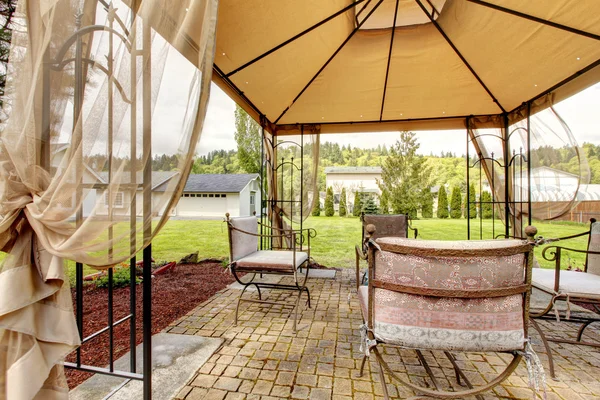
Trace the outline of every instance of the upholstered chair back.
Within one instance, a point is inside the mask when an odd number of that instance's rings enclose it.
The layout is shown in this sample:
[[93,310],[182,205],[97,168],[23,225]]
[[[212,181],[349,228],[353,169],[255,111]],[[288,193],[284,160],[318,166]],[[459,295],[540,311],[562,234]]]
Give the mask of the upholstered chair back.
[[[600,252],[600,222],[595,221],[591,223],[589,240],[588,247],[588,251]],[[586,272],[596,275],[600,275],[600,254],[588,254],[586,265]]]
[[363,217],[363,238],[365,234],[365,229],[367,225],[371,224],[375,226],[376,230],[373,238],[386,237],[395,237],[406,238],[408,234],[408,225],[407,216],[403,214],[393,215],[381,215],[365,214]]
[[[229,222],[234,229],[231,229],[231,254],[232,258],[231,263],[257,251],[258,249],[258,236],[254,236],[258,234],[258,221],[256,216],[250,216],[248,217],[239,217],[231,218]],[[243,233],[248,232],[254,234],[254,235]],[[244,231],[244,232],[237,231],[239,230]]]
[[397,344],[405,347],[424,349],[443,349],[459,351],[499,351],[520,350],[524,348],[527,329],[525,311],[528,300],[526,274],[530,272],[528,252],[532,248],[522,240],[437,241],[396,238],[378,238],[369,254],[374,255],[368,288],[361,286],[359,296],[373,297],[373,302],[361,301],[366,316],[373,312],[373,326],[375,337],[384,342]]

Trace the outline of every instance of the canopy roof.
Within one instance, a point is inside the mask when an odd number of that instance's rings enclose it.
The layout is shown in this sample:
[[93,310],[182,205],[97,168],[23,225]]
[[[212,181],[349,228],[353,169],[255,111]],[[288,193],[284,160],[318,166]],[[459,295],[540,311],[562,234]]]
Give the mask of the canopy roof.
[[[464,127],[464,117],[471,115],[496,115],[511,111],[523,104],[552,92],[554,102],[567,97],[600,80],[600,3],[596,0],[339,0],[267,0],[256,2],[220,0],[213,80],[258,121],[263,114],[269,130],[280,133],[297,129],[292,124],[317,124],[322,132],[342,132],[402,129],[444,129]],[[196,34],[190,23],[189,35],[192,41]]]

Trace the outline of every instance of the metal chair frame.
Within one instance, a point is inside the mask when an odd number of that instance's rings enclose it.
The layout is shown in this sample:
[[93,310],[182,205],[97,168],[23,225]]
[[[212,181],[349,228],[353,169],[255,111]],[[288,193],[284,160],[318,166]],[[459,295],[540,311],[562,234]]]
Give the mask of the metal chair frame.
[[[600,255],[600,252],[587,250],[580,250],[562,246],[553,245],[545,248],[542,253],[542,257],[546,260],[555,262],[555,268],[554,287],[552,292],[540,287],[534,285],[535,288],[549,294],[551,298],[547,306],[542,311],[530,313],[530,321],[535,330],[539,333],[547,354],[548,358],[550,374],[552,378],[556,379],[553,356],[548,342],[554,342],[588,346],[598,348],[600,348],[600,342],[591,342],[582,340],[585,329],[595,322],[600,322],[600,315],[594,317],[572,316],[563,320],[563,321],[581,324],[577,332],[577,336],[576,340],[564,339],[559,337],[547,336],[535,319],[556,320],[556,316],[554,313],[550,314],[554,308],[557,301],[562,301],[592,304],[597,314],[600,314],[600,298],[592,298],[580,295],[566,295],[560,292],[560,278],[562,251],[566,251],[586,254],[585,270],[581,273],[587,273],[588,262],[587,256],[591,254]],[[547,239],[545,243],[567,240],[588,235],[588,250],[591,237],[592,224],[597,221],[592,218],[590,221],[590,228],[588,231],[565,237],[553,239]]]
[[[228,235],[230,251],[230,262],[229,267],[231,272],[238,283],[244,286],[240,295],[236,306],[234,323],[237,325],[240,306],[242,302],[276,305],[281,305],[288,308],[290,304],[286,302],[263,300],[261,289],[291,290],[298,292],[292,311],[294,315],[293,324],[293,331],[297,332],[297,324],[299,303],[302,293],[306,292],[307,296],[307,306],[311,309],[310,293],[306,284],[309,276],[311,262],[310,253],[310,238],[316,236],[316,232],[313,228],[297,230],[286,229],[284,230],[272,227],[267,227],[273,231],[278,231],[280,234],[261,234],[242,230],[233,226],[229,213],[226,213],[226,220],[228,227]],[[289,270],[283,269],[270,269],[257,267],[255,268],[245,267],[238,269],[236,260],[233,260],[233,252],[232,231],[234,230],[257,238],[257,252],[259,241],[264,238],[270,239],[275,238],[281,239],[282,245],[286,242],[292,246],[288,249],[294,252],[293,263]],[[294,283],[290,285],[286,284],[262,282],[254,282],[257,274],[261,275],[266,274],[290,276],[294,276]],[[296,268],[296,247],[299,242],[301,249],[304,242],[304,237],[306,237],[308,259]],[[254,286],[258,294],[258,299],[243,298],[243,295],[250,286]],[[238,273],[243,273],[251,276],[248,280],[244,281]],[[298,275],[298,269],[302,275],[302,268],[306,268],[306,272],[303,279]],[[269,250],[270,251],[279,251],[285,249]]]

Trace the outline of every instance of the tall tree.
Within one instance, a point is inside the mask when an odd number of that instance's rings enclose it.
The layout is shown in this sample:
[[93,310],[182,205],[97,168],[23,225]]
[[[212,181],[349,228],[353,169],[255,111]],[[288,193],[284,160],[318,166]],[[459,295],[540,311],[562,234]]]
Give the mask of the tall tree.
[[240,167],[247,173],[259,173],[261,166],[261,129],[258,123],[251,118],[240,106],[236,105],[235,116],[235,124],[236,130],[234,137],[238,147],[237,155]]
[[383,214],[389,214],[389,195],[386,191],[382,191],[382,193],[380,197],[380,213]]
[[438,194],[438,200],[437,217],[443,219],[448,218],[449,214],[448,213],[448,203],[446,191],[444,186],[442,185],[441,184]]
[[422,189],[421,198],[421,214],[423,218],[433,218],[433,198],[430,187],[425,187],[427,188]]
[[381,190],[386,190],[390,195],[391,206],[395,214],[408,214],[413,218],[417,218],[417,210],[420,204],[420,198],[421,190],[428,185],[429,172],[428,168],[425,168],[425,157],[415,154],[420,145],[416,142],[415,133],[405,131],[400,133],[400,137],[389,151],[389,155],[383,163],[381,179],[378,183]]
[[460,218],[462,214],[461,209],[461,197],[460,188],[457,186],[455,186],[452,191],[450,206],[450,217],[454,219],[456,219]]
[[324,207],[325,211],[325,216],[329,217],[334,215],[334,206],[333,191],[332,187],[328,187],[327,189]]
[[339,204],[339,216],[344,218],[347,214],[347,208],[346,191],[345,187],[343,187],[341,192]]

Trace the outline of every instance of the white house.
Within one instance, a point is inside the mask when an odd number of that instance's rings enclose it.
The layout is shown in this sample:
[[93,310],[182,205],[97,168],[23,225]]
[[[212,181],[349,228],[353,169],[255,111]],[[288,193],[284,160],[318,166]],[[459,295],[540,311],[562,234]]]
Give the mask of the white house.
[[380,190],[377,184],[377,180],[381,179],[382,167],[325,167],[326,187],[332,187],[335,194],[341,193],[342,188],[346,188],[348,194],[353,193],[357,190],[361,192],[368,192],[380,194]]
[[[191,174],[187,181],[181,198],[171,215],[186,217],[199,217],[203,216],[216,217],[222,217],[228,212],[232,216],[250,216],[255,212],[260,215],[261,194],[260,189],[260,178],[258,174]],[[153,190],[158,193],[165,190],[167,181]]]

